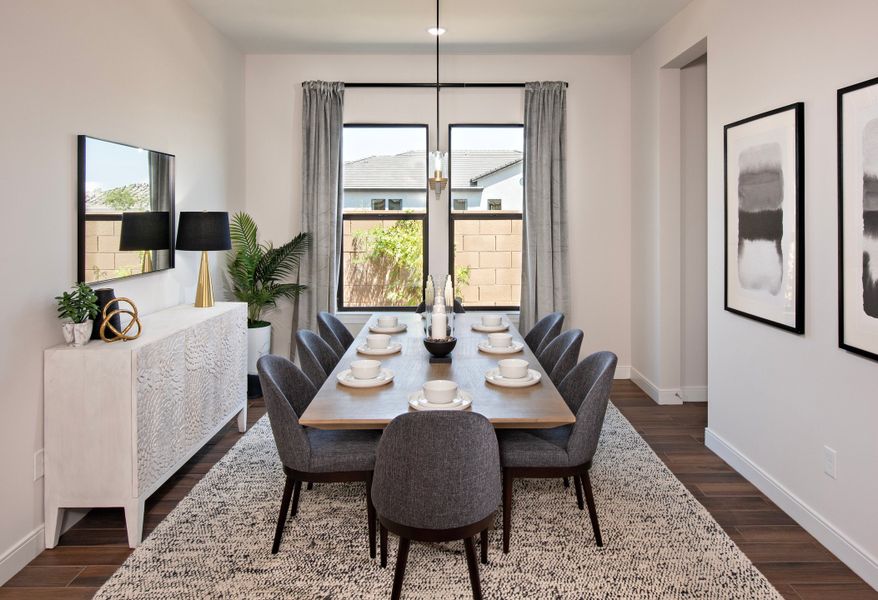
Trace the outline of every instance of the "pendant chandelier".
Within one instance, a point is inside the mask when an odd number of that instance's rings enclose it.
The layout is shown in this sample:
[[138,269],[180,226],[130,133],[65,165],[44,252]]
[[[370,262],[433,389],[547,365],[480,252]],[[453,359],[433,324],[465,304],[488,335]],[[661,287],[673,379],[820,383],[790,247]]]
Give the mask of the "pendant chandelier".
[[439,38],[445,31],[440,25],[439,0],[436,0],[436,23],[434,28],[430,28],[428,32],[436,37],[436,50],[435,54],[436,68],[435,92],[436,96],[436,143],[435,150],[430,153],[430,164],[433,174],[429,179],[429,184],[434,190],[437,201],[439,199],[448,182],[446,174],[447,170],[447,152],[441,152],[440,103]]

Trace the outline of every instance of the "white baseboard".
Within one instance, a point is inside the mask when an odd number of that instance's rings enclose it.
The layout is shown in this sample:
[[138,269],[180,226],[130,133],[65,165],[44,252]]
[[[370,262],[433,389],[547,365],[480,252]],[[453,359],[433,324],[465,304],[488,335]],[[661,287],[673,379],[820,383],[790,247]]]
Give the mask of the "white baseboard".
[[708,402],[708,390],[707,386],[683,386],[681,389],[681,394],[684,402],[688,403],[695,402]]
[[803,501],[755,464],[728,442],[708,427],[705,431],[705,445],[774,502],[780,508],[835,555],[852,570],[874,588],[878,589],[878,559],[852,541]]
[[614,376],[614,379],[631,379],[631,367],[627,365],[617,365]]
[[662,389],[657,386],[635,368],[631,365],[630,370],[630,379],[650,396],[657,403],[662,405],[683,404],[683,399],[680,388],[670,389]]
[[31,561],[35,558],[45,549],[44,526],[40,525],[28,534],[4,553],[0,558],[0,585],[4,584]]

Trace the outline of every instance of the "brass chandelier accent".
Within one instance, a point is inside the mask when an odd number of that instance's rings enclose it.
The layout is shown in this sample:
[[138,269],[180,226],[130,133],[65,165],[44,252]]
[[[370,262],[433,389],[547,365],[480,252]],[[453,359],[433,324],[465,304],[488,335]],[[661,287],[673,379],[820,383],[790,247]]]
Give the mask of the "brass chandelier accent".
[[435,89],[436,95],[436,147],[435,151],[430,153],[430,158],[433,174],[428,180],[430,186],[435,192],[436,200],[440,199],[442,193],[448,184],[448,180],[445,174],[447,169],[447,153],[440,150],[441,144],[440,109],[440,68],[439,61],[440,57],[439,52],[440,37],[444,31],[440,26],[440,11],[439,0],[436,0],[436,22],[434,32],[436,39],[435,61],[436,67]]

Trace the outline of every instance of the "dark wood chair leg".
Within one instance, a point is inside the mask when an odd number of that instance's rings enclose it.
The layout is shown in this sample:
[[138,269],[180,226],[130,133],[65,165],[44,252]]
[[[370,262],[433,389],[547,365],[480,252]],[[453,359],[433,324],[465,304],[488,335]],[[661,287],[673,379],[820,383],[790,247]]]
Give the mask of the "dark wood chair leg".
[[376,514],[374,506],[372,502],[371,493],[371,479],[366,484],[367,511],[368,525],[369,549],[370,558],[374,559],[376,556]]
[[307,485],[307,490],[313,490],[314,483],[312,482],[308,482]]
[[593,493],[588,470],[582,474],[583,481],[583,485],[590,518],[597,546],[602,547],[603,545]]
[[282,497],[281,505],[277,523],[272,549],[272,554],[276,554],[279,550],[286,518],[289,508],[291,495],[294,487],[298,482],[294,481],[291,477],[287,476]]
[[293,496],[291,513],[291,517],[295,517],[297,514],[300,495],[302,481],[296,481]]
[[380,566],[385,569],[387,565],[388,543],[388,530],[384,526],[379,524],[380,530]]
[[568,477],[564,477],[563,480],[563,484],[565,488],[569,488],[570,485]]
[[397,556],[397,560],[392,591],[391,600],[397,600],[401,597],[401,592],[409,550],[410,540],[400,537],[399,546]]
[[504,470],[503,475],[503,553],[509,553],[511,522],[512,500],[513,482],[513,478],[508,470]]
[[488,564],[488,537],[489,531],[486,527],[480,534],[480,542],[481,560],[482,564]]
[[465,550],[473,596],[474,600],[481,600],[482,597],[480,583],[480,579],[473,540],[471,537],[464,539]]
[[577,504],[580,511],[584,509],[582,493],[582,484],[581,479],[579,475],[574,475],[574,483],[577,501]]

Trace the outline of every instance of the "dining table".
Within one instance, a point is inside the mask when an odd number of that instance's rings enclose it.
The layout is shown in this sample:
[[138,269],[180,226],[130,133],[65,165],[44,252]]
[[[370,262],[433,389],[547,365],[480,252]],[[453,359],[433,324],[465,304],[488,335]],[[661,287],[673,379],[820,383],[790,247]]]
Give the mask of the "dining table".
[[[521,351],[507,355],[488,354],[479,349],[479,343],[487,340],[487,334],[473,330],[473,326],[482,323],[479,313],[454,313],[452,335],[458,339],[448,362],[433,361],[423,342],[425,337],[424,317],[416,313],[393,314],[407,329],[391,336],[391,341],[401,343],[401,352],[379,357],[360,354],[358,348],[364,345],[372,327],[377,325],[378,314],[373,314],[344,354],[299,419],[301,425],[321,429],[383,429],[398,415],[416,410],[409,405],[409,398],[421,390],[424,383],[431,380],[452,380],[473,399],[468,409],[483,415],[497,428],[535,429],[556,427],[574,423],[575,417],[532,351],[506,315],[502,317],[513,340],[522,343]],[[530,369],[537,371],[541,377],[536,384],[526,387],[508,388],[489,383],[484,376],[504,358],[520,358],[528,361]],[[340,382],[338,376],[349,368],[352,362],[360,359],[380,359],[383,368],[392,371],[392,381],[379,387],[367,388],[348,387]]]

